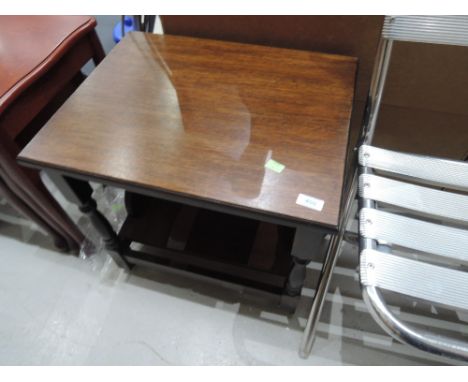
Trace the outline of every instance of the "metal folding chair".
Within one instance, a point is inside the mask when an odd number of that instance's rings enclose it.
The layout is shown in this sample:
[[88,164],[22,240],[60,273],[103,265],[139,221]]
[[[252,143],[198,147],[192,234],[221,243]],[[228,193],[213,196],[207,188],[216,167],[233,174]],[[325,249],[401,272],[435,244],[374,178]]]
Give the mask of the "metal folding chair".
[[356,150],[356,165],[352,166],[352,181],[343,209],[338,233],[331,238],[300,349],[301,356],[306,356],[310,353],[321,312],[350,217],[352,205],[357,195],[359,202],[359,222],[360,280],[364,300],[372,316],[385,331],[399,341],[431,353],[468,361],[468,336],[464,341],[443,336],[413,327],[399,320],[386,305],[382,291],[397,293],[438,305],[455,309],[468,310],[468,195],[468,163],[425,156],[397,152],[371,146],[390,60],[393,41],[403,41],[468,46],[468,16],[387,16],[384,23],[382,35],[373,75],[367,112],[367,121],[363,126],[361,139]]

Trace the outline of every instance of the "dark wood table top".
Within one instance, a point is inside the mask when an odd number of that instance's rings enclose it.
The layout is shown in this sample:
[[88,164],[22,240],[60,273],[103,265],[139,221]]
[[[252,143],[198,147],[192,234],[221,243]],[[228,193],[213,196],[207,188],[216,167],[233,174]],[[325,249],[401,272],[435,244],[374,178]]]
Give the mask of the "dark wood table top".
[[[122,40],[19,155],[20,163],[43,168],[59,169],[67,173],[83,175],[124,185],[129,184],[254,211],[295,221],[311,223],[334,228],[338,222],[356,67],[356,58],[310,52],[174,36],[131,33]],[[306,200],[305,206],[297,203],[299,193],[324,201],[323,208],[314,199]],[[264,165],[271,159],[284,165],[283,169],[274,162],[271,170]]]

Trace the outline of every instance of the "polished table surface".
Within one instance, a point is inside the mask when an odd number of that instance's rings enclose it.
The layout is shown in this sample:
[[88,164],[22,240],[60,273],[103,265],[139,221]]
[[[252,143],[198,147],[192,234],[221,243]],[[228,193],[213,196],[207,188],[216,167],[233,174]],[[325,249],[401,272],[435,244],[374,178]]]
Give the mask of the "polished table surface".
[[[119,43],[22,152],[19,157],[20,162],[43,168],[57,169],[69,174],[87,175],[92,178],[168,192],[181,196],[258,212],[287,219],[335,228],[338,221],[357,59],[349,57],[184,37],[138,33],[130,33]],[[325,201],[321,211],[305,207],[296,203],[299,194],[305,194]],[[264,166],[271,158],[286,167],[280,173]]]

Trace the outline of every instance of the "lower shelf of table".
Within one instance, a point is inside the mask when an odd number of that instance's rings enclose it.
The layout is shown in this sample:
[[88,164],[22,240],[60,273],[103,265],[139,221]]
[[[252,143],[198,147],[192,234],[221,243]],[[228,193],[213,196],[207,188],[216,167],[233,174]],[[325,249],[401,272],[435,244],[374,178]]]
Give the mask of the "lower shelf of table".
[[130,208],[133,214],[129,214],[119,233],[119,237],[128,247],[124,255],[129,263],[147,266],[158,264],[183,269],[227,281],[258,288],[276,293],[282,293],[292,264],[290,253],[294,236],[294,229],[221,213],[138,195],[133,195],[135,207]]

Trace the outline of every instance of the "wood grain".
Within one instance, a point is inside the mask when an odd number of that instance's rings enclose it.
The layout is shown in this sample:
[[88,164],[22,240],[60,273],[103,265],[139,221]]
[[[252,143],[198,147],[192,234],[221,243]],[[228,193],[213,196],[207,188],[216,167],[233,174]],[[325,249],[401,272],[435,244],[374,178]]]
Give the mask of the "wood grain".
[[[129,184],[161,190],[299,220],[333,227],[337,226],[355,78],[356,59],[349,57],[184,37],[130,33],[116,47],[22,152],[18,158],[23,162],[116,181],[122,185]],[[295,200],[300,192],[325,200],[323,211],[317,211],[297,205]],[[287,166],[280,174],[264,167],[269,157]]]

